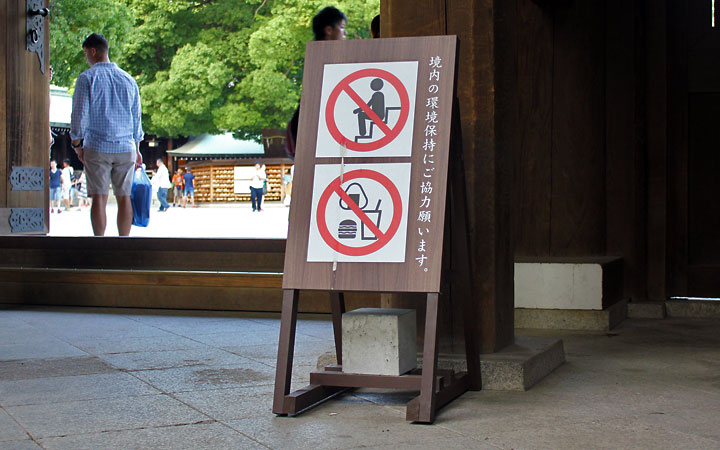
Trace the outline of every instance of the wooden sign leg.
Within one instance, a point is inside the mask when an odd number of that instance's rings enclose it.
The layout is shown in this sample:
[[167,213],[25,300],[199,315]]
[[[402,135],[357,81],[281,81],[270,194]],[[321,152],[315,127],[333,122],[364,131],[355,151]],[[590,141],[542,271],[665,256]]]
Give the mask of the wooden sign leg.
[[285,406],[285,396],[289,394],[291,386],[295,337],[297,318],[299,291],[295,289],[291,289],[283,291],[283,300],[281,316],[281,324],[279,340],[276,372],[273,405],[273,413],[283,415],[290,413]]
[[338,366],[342,366],[342,314],[345,313],[345,309],[344,292],[331,292],[331,306],[333,326],[337,362]]
[[439,294],[435,293],[428,293],[427,298],[426,322],[425,327],[422,371],[421,390],[419,400],[419,408],[418,415],[416,422],[431,423],[435,420],[436,400],[436,387],[437,365],[438,351],[437,353],[438,337],[437,329],[438,317],[438,308]]
[[459,300],[463,317],[465,348],[470,390],[481,390],[482,386],[478,343],[479,329],[471,275],[472,265],[469,249],[466,187],[463,156],[462,132],[458,99],[454,97],[453,108],[453,118],[451,144],[450,176],[448,201],[450,210],[451,232],[450,236],[451,246],[451,290],[453,298]]

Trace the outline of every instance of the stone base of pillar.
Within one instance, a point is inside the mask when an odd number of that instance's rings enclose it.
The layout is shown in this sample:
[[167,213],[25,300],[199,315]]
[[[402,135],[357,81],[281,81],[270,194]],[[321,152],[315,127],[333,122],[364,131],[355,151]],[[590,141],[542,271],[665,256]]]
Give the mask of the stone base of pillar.
[[604,309],[600,310],[558,309],[539,309],[515,308],[515,327],[523,329],[547,329],[593,331],[609,331],[627,318],[627,301],[623,300]]
[[[495,353],[480,355],[482,380],[482,388],[486,390],[507,391],[526,391],[541,380],[559,366],[565,362],[565,354],[562,340],[556,338],[534,337],[515,337],[515,343]],[[443,369],[451,369],[457,372],[466,371],[467,367],[464,355],[440,354],[438,358],[438,368]],[[318,358],[317,369],[321,370],[328,365],[336,364],[334,352],[328,352]],[[422,355],[418,355],[419,365],[422,365]]]

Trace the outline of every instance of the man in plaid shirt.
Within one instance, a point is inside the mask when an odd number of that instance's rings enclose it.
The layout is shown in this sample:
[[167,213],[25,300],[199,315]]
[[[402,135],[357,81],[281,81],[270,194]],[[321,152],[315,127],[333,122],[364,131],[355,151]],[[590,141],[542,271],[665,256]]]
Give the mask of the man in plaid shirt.
[[141,166],[142,162],[139,145],[144,136],[142,128],[140,98],[137,83],[131,76],[108,59],[108,43],[103,35],[94,33],[86,38],[82,45],[86,59],[91,67],[78,77],[75,88],[70,132],[73,146],[85,168],[88,195],[92,198],[91,221],[95,236],[103,236],[106,228],[106,206],[111,181],[118,205],[117,226],[120,237],[129,235],[133,216],[130,198],[134,169]]

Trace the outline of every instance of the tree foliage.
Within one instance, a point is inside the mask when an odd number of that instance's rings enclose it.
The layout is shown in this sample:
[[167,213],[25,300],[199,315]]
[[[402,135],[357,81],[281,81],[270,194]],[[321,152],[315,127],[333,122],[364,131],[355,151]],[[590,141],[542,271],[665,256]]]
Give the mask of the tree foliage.
[[[111,59],[135,77],[141,89],[145,132],[162,136],[190,135],[231,131],[242,137],[258,138],[263,127],[284,127],[299,100],[306,41],[312,40],[311,21],[315,13],[328,4],[319,0],[114,0],[107,2],[117,6],[112,19],[85,22],[84,29],[73,23],[81,20],[57,17],[92,4],[93,0],[55,0],[66,9],[54,11],[54,26],[64,29],[53,42],[52,52],[62,53],[69,66],[67,77],[58,78],[58,82],[68,86],[85,67],[81,49],[72,60],[72,47],[79,49],[82,37],[92,31],[104,32],[111,42]],[[348,39],[369,37],[368,26],[373,16],[379,13],[379,0],[338,0],[334,4],[348,15]],[[131,22],[130,31],[124,34],[119,31]]]
[[102,32],[116,48],[122,48],[126,43],[134,22],[134,17],[124,0],[105,0],[100,2],[95,0],[53,0],[49,3],[51,7],[50,22],[50,63],[53,68],[53,83],[59,86],[72,87],[78,75],[87,68],[81,44],[88,35],[94,32]]

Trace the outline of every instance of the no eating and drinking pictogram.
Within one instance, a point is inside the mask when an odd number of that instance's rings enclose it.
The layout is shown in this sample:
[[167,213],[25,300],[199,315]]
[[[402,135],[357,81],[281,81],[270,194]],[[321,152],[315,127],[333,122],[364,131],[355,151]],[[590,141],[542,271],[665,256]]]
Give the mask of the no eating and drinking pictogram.
[[369,64],[342,64],[326,65],[324,70],[316,151],[317,157],[350,156],[410,156],[411,150],[417,78],[417,61]]
[[407,218],[407,201],[409,185],[409,163],[387,164],[346,165],[341,176],[337,173],[343,169],[338,165],[316,165],[315,188],[317,196],[314,200],[308,250],[308,261],[354,261],[403,262],[405,258],[405,249]]

